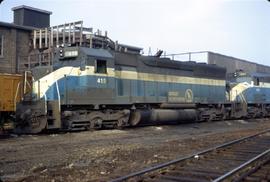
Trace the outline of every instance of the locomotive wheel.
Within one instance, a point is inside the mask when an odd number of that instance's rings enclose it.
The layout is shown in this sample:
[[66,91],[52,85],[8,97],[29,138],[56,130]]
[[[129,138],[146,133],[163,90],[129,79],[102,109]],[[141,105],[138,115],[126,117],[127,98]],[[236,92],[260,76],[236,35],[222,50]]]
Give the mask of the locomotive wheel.
[[100,129],[102,127],[102,123],[104,116],[104,114],[98,111],[93,111],[95,112],[90,113],[89,118],[90,125],[90,129]]
[[31,123],[30,125],[31,129],[31,133],[36,134],[34,133],[39,133],[44,129],[45,129],[47,124],[47,120],[46,116],[38,116],[40,117],[35,117],[31,118]]
[[115,129],[119,129],[120,130],[124,128],[124,122],[126,122],[122,120],[124,119],[119,119],[114,126]]
[[39,133],[46,128],[47,122],[47,117],[45,116],[34,116],[36,117],[27,118],[26,124],[25,122],[24,125],[20,125],[16,126],[15,131],[13,132],[20,134],[22,133],[35,134]]
[[125,126],[129,126],[130,125],[129,122],[129,115],[126,115],[118,119],[116,124],[115,127],[115,128],[119,129],[123,129]]
[[102,128],[102,119],[100,117],[96,117],[91,120],[90,128],[93,129],[98,129]]

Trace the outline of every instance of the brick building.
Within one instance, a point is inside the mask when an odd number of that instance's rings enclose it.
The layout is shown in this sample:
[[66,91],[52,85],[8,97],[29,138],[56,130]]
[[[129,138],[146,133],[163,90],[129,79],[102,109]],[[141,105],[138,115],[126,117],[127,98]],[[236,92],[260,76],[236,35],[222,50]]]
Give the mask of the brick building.
[[[27,57],[30,50],[29,49],[30,39],[30,35],[33,28],[21,26],[10,23],[0,22],[0,72],[3,73],[18,73],[19,71],[19,62],[22,61],[27,61]],[[24,59],[26,60],[21,60]]]
[[12,9],[14,12],[14,23],[0,22],[0,73],[20,73],[23,69],[20,63],[27,62],[28,57],[31,47],[31,34],[34,29],[48,27],[50,22],[49,19],[51,12],[30,7],[26,6],[19,6]]

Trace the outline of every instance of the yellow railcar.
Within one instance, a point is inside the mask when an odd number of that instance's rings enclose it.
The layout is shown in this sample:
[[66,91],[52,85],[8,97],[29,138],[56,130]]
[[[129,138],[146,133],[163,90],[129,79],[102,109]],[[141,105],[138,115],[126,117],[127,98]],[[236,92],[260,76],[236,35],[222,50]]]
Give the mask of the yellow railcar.
[[4,128],[5,129],[10,129],[13,127],[12,124],[12,115],[15,113],[16,109],[16,103],[22,100],[23,95],[26,91],[24,90],[25,86],[25,77],[24,75],[16,74],[12,74],[0,73],[0,130]]
[[0,111],[3,112],[14,112],[15,110],[16,102],[19,102],[21,98],[22,94],[22,87],[23,77],[22,75],[14,74],[0,74]]

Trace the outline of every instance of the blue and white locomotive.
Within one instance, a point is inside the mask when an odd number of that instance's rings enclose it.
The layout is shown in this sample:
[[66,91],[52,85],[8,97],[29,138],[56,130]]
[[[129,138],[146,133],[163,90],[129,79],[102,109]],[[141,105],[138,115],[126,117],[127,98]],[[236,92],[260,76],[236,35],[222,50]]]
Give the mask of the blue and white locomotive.
[[245,103],[247,106],[247,113],[248,117],[250,117],[265,116],[269,114],[270,92],[270,74],[262,73],[254,73],[248,74],[241,71],[235,73],[235,78],[234,82],[231,83],[232,87],[230,91],[230,97],[232,102],[238,102]]
[[[118,127],[134,125],[144,122],[158,122],[200,120],[218,117],[225,118],[224,107],[220,104],[226,102],[225,91],[226,93],[226,70],[217,66],[200,63],[175,61],[157,56],[146,56],[140,55],[137,47],[126,47],[124,51],[78,47],[60,47],[56,52],[53,64],[49,66],[39,66],[33,69],[33,92],[30,100],[26,99],[17,106],[17,125],[20,130],[24,132],[36,133],[46,129],[66,129],[70,130],[107,127]],[[214,113],[210,112],[209,105],[214,108]]]
[[270,81],[267,75],[239,76],[232,82],[226,81],[226,69],[213,65],[189,61],[183,62],[160,57],[160,53],[154,56],[144,56],[140,54],[140,48],[124,45],[113,48],[92,48],[79,46],[61,47],[55,50],[53,63],[49,65],[39,65],[32,70],[33,82],[33,90],[31,96],[27,96],[24,100],[17,105],[16,120],[17,132],[32,133],[38,133],[44,130],[73,130],[92,129],[106,127],[122,127],[153,123],[165,123],[173,121],[181,122],[215,120],[249,117],[260,117],[269,116],[270,110],[269,104],[270,93],[269,89]]

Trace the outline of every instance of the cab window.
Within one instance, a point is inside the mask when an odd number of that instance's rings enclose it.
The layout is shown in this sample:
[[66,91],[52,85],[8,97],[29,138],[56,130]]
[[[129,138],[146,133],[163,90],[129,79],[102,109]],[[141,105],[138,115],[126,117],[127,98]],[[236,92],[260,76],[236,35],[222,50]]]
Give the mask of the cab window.
[[96,62],[95,69],[95,73],[106,74],[107,72],[107,64],[106,60],[101,60],[97,59]]
[[260,85],[260,81],[258,77],[257,79],[255,76],[254,80],[254,84],[255,86],[259,86]]

